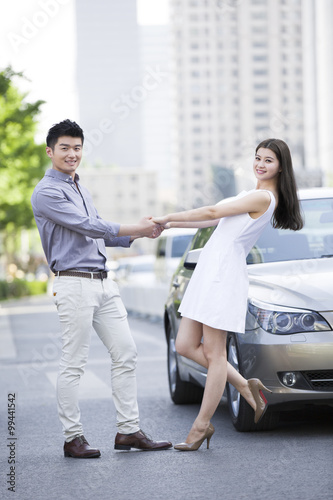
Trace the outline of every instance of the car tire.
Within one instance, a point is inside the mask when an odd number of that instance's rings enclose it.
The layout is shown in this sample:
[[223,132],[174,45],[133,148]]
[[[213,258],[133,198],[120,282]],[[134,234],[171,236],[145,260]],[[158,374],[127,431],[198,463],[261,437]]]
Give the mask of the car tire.
[[181,380],[178,368],[178,356],[175,347],[175,339],[172,335],[170,324],[167,328],[167,334],[168,354],[167,358],[168,368],[168,377],[170,394],[172,401],[176,404],[190,404],[201,403],[203,392],[204,389],[192,383]]
[[[272,411],[269,407],[258,424],[254,424],[254,411],[250,406],[234,387],[231,384],[227,383],[227,395],[229,412],[232,420],[232,422],[237,431],[242,432],[270,430],[274,429],[277,425],[279,421],[279,413]],[[237,340],[237,336],[229,333],[227,341],[227,354],[229,363],[244,377],[241,358],[239,354],[239,348]]]

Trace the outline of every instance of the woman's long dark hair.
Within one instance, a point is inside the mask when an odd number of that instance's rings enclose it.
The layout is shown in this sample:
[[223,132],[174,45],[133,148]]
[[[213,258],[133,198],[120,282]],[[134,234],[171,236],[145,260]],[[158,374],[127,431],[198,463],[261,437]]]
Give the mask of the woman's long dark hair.
[[278,181],[278,191],[279,201],[273,217],[273,227],[283,229],[300,230],[303,226],[303,220],[300,209],[300,206],[297,194],[297,188],[292,163],[291,154],[288,146],[283,140],[271,138],[263,141],[256,147],[256,153],[261,148],[267,148],[274,152],[279,162],[281,170]]

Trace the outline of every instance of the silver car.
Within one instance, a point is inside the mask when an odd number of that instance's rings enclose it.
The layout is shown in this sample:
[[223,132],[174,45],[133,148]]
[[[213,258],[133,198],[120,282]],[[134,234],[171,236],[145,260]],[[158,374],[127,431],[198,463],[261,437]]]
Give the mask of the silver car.
[[[249,280],[248,308],[245,333],[229,332],[227,342],[228,360],[246,379],[257,377],[273,392],[267,395],[268,409],[261,421],[255,426],[253,419],[253,411],[230,383],[226,387],[226,394],[233,424],[238,431],[265,430],[275,428],[281,411],[301,408],[308,404],[333,405],[333,188],[317,188],[309,190],[299,191],[305,223],[302,231],[278,230],[269,225],[247,257]],[[206,378],[206,370],[194,362],[177,354],[175,350],[175,342],[180,320],[178,308],[202,248],[215,228],[206,228],[198,231],[173,277],[164,317],[165,330],[168,347],[168,373],[171,398],[177,404],[200,403]]]

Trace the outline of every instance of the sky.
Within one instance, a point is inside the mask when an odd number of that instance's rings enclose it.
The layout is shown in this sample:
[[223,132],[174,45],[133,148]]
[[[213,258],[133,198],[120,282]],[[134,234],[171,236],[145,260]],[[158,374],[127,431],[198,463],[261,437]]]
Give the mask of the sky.
[[[37,142],[43,142],[47,131],[51,125],[67,117],[74,120],[79,120],[77,95],[75,84],[75,59],[76,49],[75,26],[75,0],[17,0],[10,2],[0,0],[0,5],[5,15],[0,16],[0,71],[10,64],[16,72],[22,72],[30,80],[18,83],[20,90],[28,93],[27,100],[31,102],[38,100],[46,101],[42,108],[38,133],[36,138]],[[137,0],[138,16],[138,24],[166,24],[168,19],[168,0]],[[67,80],[67,92],[60,95],[58,89]]]

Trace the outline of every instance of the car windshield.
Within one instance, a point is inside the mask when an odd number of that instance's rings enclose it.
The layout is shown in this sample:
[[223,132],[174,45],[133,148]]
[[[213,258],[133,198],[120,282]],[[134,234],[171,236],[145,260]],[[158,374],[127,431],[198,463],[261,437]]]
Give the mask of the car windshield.
[[252,264],[283,261],[319,258],[329,257],[333,257],[333,198],[324,198],[322,199],[310,199],[301,201],[305,224],[301,231],[296,231],[275,229],[269,224],[251,251],[247,258],[247,263]]
[[175,236],[174,237],[172,241],[172,247],[171,256],[174,258],[181,258],[184,253],[188,245],[191,241],[193,237],[192,233],[187,235],[183,235]]

